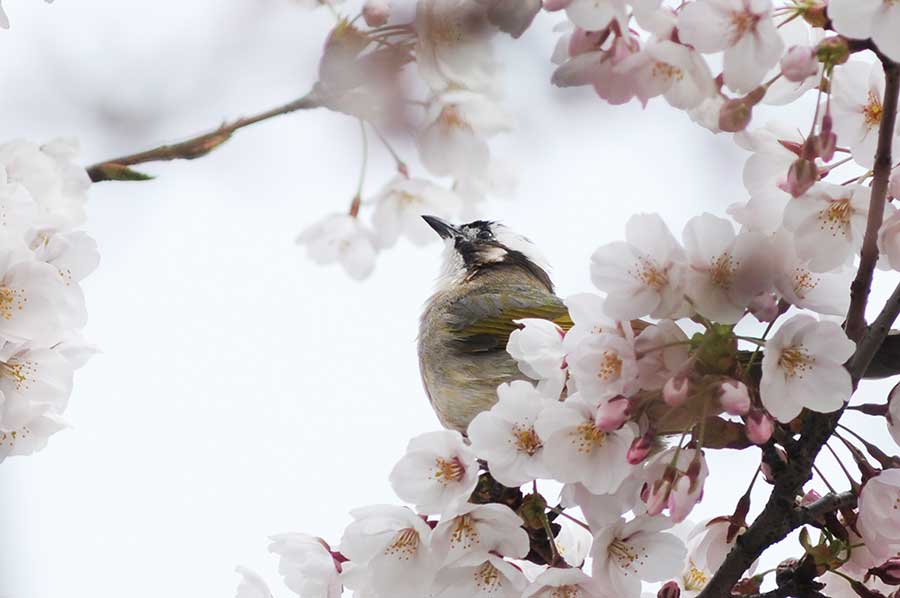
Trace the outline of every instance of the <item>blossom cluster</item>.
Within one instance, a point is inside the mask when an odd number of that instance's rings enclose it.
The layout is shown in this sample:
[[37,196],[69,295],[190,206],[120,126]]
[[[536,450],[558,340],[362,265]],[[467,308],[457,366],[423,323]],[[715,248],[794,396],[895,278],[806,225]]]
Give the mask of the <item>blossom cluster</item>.
[[[330,33],[324,48],[315,92],[323,106],[360,119],[363,127],[373,129],[397,162],[397,175],[371,196],[356,195],[347,212],[330,214],[309,227],[297,238],[313,260],[320,264],[340,263],[352,278],[365,279],[373,270],[378,252],[393,247],[402,236],[418,247],[436,239],[419,216],[429,214],[453,220],[473,214],[477,204],[490,194],[507,194],[514,184],[504,164],[492,158],[489,142],[492,137],[511,128],[511,119],[502,106],[492,39],[500,30],[519,36],[540,8],[539,1],[509,2],[482,0],[418,1],[412,21],[404,22],[385,0],[369,0],[360,14],[367,27],[342,19]],[[410,132],[426,176],[411,176],[408,164],[401,160],[382,133],[386,128]],[[359,211],[371,207],[371,222],[363,222]],[[403,75],[414,68],[416,85],[410,85]],[[448,186],[433,179],[449,180]]]
[[85,220],[84,207],[89,180],[85,171],[74,162],[78,149],[74,141],[59,139],[41,146],[21,139],[0,145],[0,461],[11,455],[27,455],[45,446],[49,436],[65,426],[61,417],[72,389],[73,371],[83,365],[94,351],[79,334],[87,318],[80,282],[98,265],[99,257],[95,241],[79,228]]

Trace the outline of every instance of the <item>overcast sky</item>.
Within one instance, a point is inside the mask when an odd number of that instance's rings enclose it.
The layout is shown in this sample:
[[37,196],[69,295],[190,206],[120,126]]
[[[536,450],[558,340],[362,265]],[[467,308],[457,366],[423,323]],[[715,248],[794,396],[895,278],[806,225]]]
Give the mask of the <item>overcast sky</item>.
[[[293,240],[301,229],[328,212],[344,210],[356,186],[360,150],[356,122],[341,115],[318,111],[291,115],[242,131],[215,153],[198,161],[146,166],[158,179],[139,183],[100,183],[91,190],[87,230],[100,243],[101,266],[85,283],[90,321],[85,334],[103,350],[77,376],[67,416],[73,427],[53,437],[47,449],[33,457],[8,459],[0,469],[0,598],[232,596],[236,583],[235,564],[247,565],[265,575],[277,596],[289,596],[266,549],[268,534],[304,530],[337,543],[351,507],[394,500],[386,477],[410,437],[438,427],[420,385],[414,346],[418,316],[437,274],[439,245],[417,250],[405,242],[380,257],[372,279],[356,284],[336,268],[322,269],[307,261]],[[204,130],[226,119],[264,109],[301,95],[314,80],[317,53],[332,18],[324,11],[309,14],[287,0],[175,1],[5,0],[13,29],[0,32],[0,114],[3,140],[20,136],[39,141],[62,135],[80,138],[86,164]],[[744,156],[725,135],[716,138],[658,100],[642,111],[637,104],[611,109],[585,90],[560,90],[549,87],[555,18],[543,15],[520,42],[502,44],[507,101],[517,127],[493,146],[519,173],[515,198],[489,203],[482,216],[503,221],[535,240],[551,261],[560,295],[591,290],[587,259],[599,244],[622,237],[624,222],[633,211],[659,211],[678,235],[685,220],[705,209],[721,215],[729,204],[746,198],[739,178]],[[696,518],[729,513],[753,471],[758,452],[710,456],[711,478]],[[371,192],[392,176],[389,156],[373,144],[367,189]],[[414,174],[422,174],[408,142],[397,141]],[[888,439],[882,425],[856,427],[878,441]],[[887,383],[866,388],[873,401],[883,398]]]

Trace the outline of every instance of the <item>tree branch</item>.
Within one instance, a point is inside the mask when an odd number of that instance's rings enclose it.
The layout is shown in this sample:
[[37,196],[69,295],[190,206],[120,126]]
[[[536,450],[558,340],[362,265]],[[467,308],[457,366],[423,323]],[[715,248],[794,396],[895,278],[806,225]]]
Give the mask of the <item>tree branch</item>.
[[248,117],[238,119],[230,123],[225,123],[215,130],[174,144],[162,145],[152,149],[103,161],[86,168],[92,182],[111,180],[143,180],[151,177],[128,168],[134,165],[149,162],[181,159],[190,160],[204,156],[224,143],[239,129],[279,116],[301,110],[316,108],[321,105],[321,98],[315,89],[304,96],[288,103]]
[[[842,414],[844,409],[829,414],[810,413],[803,420],[800,439],[789,452],[789,462],[777,473],[774,487],[762,512],[744,533],[736,538],[735,544],[722,564],[697,598],[727,598],[745,571],[767,548],[783,539],[792,531],[805,523],[809,512],[797,509],[793,503],[806,481],[810,480],[812,466],[823,445],[833,433]],[[857,350],[847,366],[855,388],[876,352],[886,337],[891,324],[900,312],[900,285],[894,293],[870,329],[866,329],[865,310],[878,255],[877,235],[882,222],[891,165],[891,141],[896,124],[898,96],[900,92],[900,65],[885,59],[886,84],[876,157],[870,205],[859,270],[851,288],[851,304],[847,320],[848,336],[857,342]]]

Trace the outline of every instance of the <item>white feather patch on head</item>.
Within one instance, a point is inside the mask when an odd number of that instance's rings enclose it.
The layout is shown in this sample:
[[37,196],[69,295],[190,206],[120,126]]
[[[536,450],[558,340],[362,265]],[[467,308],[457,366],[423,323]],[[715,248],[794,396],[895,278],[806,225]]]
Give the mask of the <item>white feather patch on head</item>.
[[542,269],[549,272],[550,268],[548,262],[544,256],[532,242],[525,237],[513,231],[504,225],[495,223],[491,228],[497,241],[511,250],[520,252],[527,258]]

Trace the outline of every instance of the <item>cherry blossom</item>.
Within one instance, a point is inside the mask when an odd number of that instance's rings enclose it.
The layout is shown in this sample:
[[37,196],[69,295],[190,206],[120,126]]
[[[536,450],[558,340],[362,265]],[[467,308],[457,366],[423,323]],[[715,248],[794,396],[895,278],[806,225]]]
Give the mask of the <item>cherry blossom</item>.
[[883,223],[878,235],[878,247],[881,256],[886,259],[887,263],[892,269],[896,270],[900,269],[900,212],[894,211]]
[[515,487],[536,478],[549,477],[543,456],[544,448],[543,440],[536,431],[535,424],[540,413],[550,402],[529,383],[524,381],[514,381],[498,387],[498,401],[490,410],[478,414],[468,427],[468,436],[477,455],[488,462],[492,476],[503,485]]
[[647,514],[658,515],[668,508],[671,520],[676,523],[682,522],[702,497],[705,481],[709,473],[703,453],[694,449],[680,449],[673,447],[658,454],[648,461],[641,475],[645,482],[641,495],[647,506]]
[[235,598],[272,598],[272,594],[264,579],[257,573],[243,566],[236,566],[235,571],[242,576],[241,581],[236,591]]
[[20,401],[6,401],[0,398],[0,463],[8,456],[29,455],[45,447],[50,436],[66,427],[64,420],[52,411],[51,405],[44,403],[36,403]]
[[778,62],[784,49],[784,44],[773,22],[771,0],[699,0],[686,5],[679,14],[678,27],[680,39],[703,53],[714,53],[724,50],[724,82],[732,89],[739,92],[748,92],[761,83],[767,71]]
[[435,583],[434,598],[519,598],[528,583],[528,579],[517,567],[501,558],[491,554],[484,562],[476,565],[443,569],[438,573]]
[[572,351],[567,356],[570,374],[575,385],[583,400],[596,406],[616,396],[630,396],[638,390],[638,368],[633,341],[611,333],[602,333],[585,339]]
[[522,593],[521,598],[601,598],[605,593],[590,577],[578,569],[569,569],[549,568],[538,576]]
[[[722,517],[704,520],[695,525],[688,534],[687,542],[689,561],[700,573],[717,571],[724,561],[728,553],[733,546],[735,538],[743,532],[743,528],[728,542],[728,530],[731,522],[726,518]],[[756,568],[755,562],[749,570],[750,574]]]
[[[882,119],[885,88],[885,78],[883,69],[880,63],[869,64],[857,61],[852,61],[835,68],[832,91],[832,109],[834,130],[841,144],[848,145],[855,161],[864,167],[871,168],[874,164],[874,158],[878,135],[878,129]],[[895,140],[899,133],[895,131]]]
[[604,29],[614,20],[619,22],[624,26],[626,22],[626,0],[572,0],[565,8],[568,17],[577,26],[586,30],[595,31]]
[[737,416],[746,415],[749,411],[752,404],[747,386],[742,382],[734,380],[727,380],[720,385],[720,389],[719,400],[722,407],[727,413]]
[[586,51],[569,57],[569,59],[561,63],[552,76],[552,84],[562,87],[592,85],[599,97],[614,105],[623,104],[631,100],[636,94],[636,74],[631,71],[620,71],[616,67],[640,49],[634,41],[619,36],[612,43],[611,47],[607,50]]
[[602,246],[595,251],[591,259],[591,278],[596,287],[608,294],[604,307],[607,313],[615,319],[628,320],[648,315],[657,318],[676,317],[685,313],[681,274],[685,253],[658,214],[633,215],[626,224],[626,242],[619,241]]
[[699,54],[682,45],[666,40],[649,42],[641,51],[622,60],[614,69],[618,72],[632,72],[634,76],[636,93],[644,105],[649,98],[663,95],[668,103],[676,108],[683,109],[695,108],[707,98],[717,93],[713,78],[705,61]]
[[883,560],[900,553],[900,492],[900,469],[887,469],[867,481],[863,487],[859,497],[859,517],[857,521],[857,528],[871,554],[878,560]]
[[893,60],[900,61],[900,37],[896,34],[900,27],[900,6],[890,0],[829,0],[828,7],[828,14],[836,31],[850,38],[863,39],[871,37],[880,50]]
[[340,598],[342,591],[339,575],[339,569],[328,547],[321,539],[301,533],[287,533],[270,536],[269,551],[279,556],[279,572],[288,588],[304,598]]
[[529,318],[515,321],[521,328],[513,331],[510,335],[506,350],[517,362],[520,370],[531,379],[538,381],[537,390],[549,398],[558,398],[565,387],[567,372],[565,361],[566,354],[563,348],[563,339],[565,334],[559,326],[547,320]]
[[593,538],[590,532],[579,524],[565,517],[560,517],[554,522],[560,525],[560,531],[555,538],[555,543],[557,551],[570,566],[577,568],[582,567],[589,553]]
[[640,388],[648,390],[656,390],[661,388],[682,370],[689,358],[688,338],[679,326],[673,320],[662,320],[657,323],[646,328],[636,337],[634,347],[636,353]]
[[373,217],[373,225],[377,242],[379,248],[388,248],[393,246],[401,235],[406,236],[414,245],[421,246],[429,243],[437,239],[433,230],[422,220],[421,215],[432,215],[450,220],[461,209],[461,200],[456,194],[427,180],[397,176],[373,199],[376,205]]
[[498,504],[486,504],[482,505],[466,505],[455,517],[442,520],[434,530],[432,537],[432,548],[444,566],[458,567],[479,565],[488,559],[491,553],[510,558],[523,558],[529,551],[529,539],[524,529],[522,519],[506,505]]
[[361,224],[357,218],[347,214],[333,214],[312,225],[302,232],[295,241],[299,244],[306,246],[309,257],[318,264],[326,265],[338,262],[353,279],[360,280],[367,278],[374,271],[376,252],[374,235]]
[[786,423],[798,416],[803,408],[824,413],[832,412],[842,407],[849,398],[852,391],[850,375],[842,365],[853,354],[855,347],[838,324],[827,321],[819,322],[810,316],[802,314],[794,316],[782,325],[766,343],[762,366],[762,379],[760,385],[760,397],[765,408],[779,421]]
[[457,431],[441,430],[420,435],[410,440],[405,456],[396,464],[390,475],[390,481],[396,493],[401,499],[415,504],[418,513],[454,515],[468,499],[477,484],[478,467],[475,455],[464,442],[461,434]]
[[813,272],[809,266],[809,259],[803,260],[797,255],[792,236],[782,231],[775,238],[780,259],[773,284],[783,300],[798,307],[811,310],[821,314],[838,315],[845,315],[849,307],[850,297],[848,291],[853,273],[851,268],[840,268],[822,272]]
[[593,559],[592,572],[595,582],[611,591],[613,596],[636,596],[640,594],[641,581],[649,582],[664,581],[672,578],[678,574],[686,557],[686,549],[682,541],[675,535],[663,531],[672,525],[666,518],[641,516],[627,522],[623,519],[596,533],[591,554]]
[[886,419],[888,430],[895,443],[900,447],[900,399],[896,398],[899,392],[896,386],[891,391],[888,402],[888,412],[886,415]]
[[762,234],[747,231],[736,236],[732,224],[728,221],[706,213],[690,219],[684,230],[684,241],[688,258],[689,268],[685,284],[686,292],[698,313],[714,321],[722,323],[735,323],[741,318],[751,301],[761,293],[768,291],[772,285],[772,272],[775,259],[770,242]]
[[[356,565],[366,565],[365,581],[377,595],[417,598],[427,593],[436,571],[433,555],[430,548],[431,529],[426,522],[408,508],[386,505],[373,505],[350,511],[354,521],[347,526],[341,539],[340,552]],[[345,584],[354,589],[351,579],[344,579]]]
[[576,506],[580,508],[592,530],[599,530],[618,522],[623,515],[630,511],[641,512],[642,504],[639,499],[639,492],[643,481],[635,474],[625,479],[616,492],[608,494],[599,495],[592,493],[582,484],[566,484],[563,488],[560,497],[561,504],[568,508]]
[[495,69],[495,63],[490,42],[494,30],[488,19],[486,9],[482,4],[468,0],[419,0],[417,4],[415,25],[417,34],[416,59],[419,75],[435,90],[454,88],[481,90],[491,87]]
[[626,454],[637,433],[637,427],[630,423],[618,430],[606,431],[599,429],[596,420],[596,408],[576,394],[568,397],[566,401],[548,406],[542,411],[535,424],[535,429],[544,441],[544,461],[554,479],[568,483],[579,482],[592,493],[599,494],[615,493],[634,468],[626,461]]
[[580,293],[567,297],[564,301],[573,323],[572,327],[567,331],[563,340],[563,348],[566,353],[570,353],[576,350],[582,341],[592,336],[607,333],[621,334],[625,339],[633,336],[629,323],[618,323],[608,316],[605,309],[605,298],[593,293]]
[[[793,233],[797,257],[808,261],[808,268],[814,272],[825,272],[843,266],[861,248],[870,202],[870,188],[860,185],[841,186],[823,182],[817,184],[805,195],[789,202],[784,214],[784,226]],[[886,203],[885,217],[890,217],[896,209]]]

